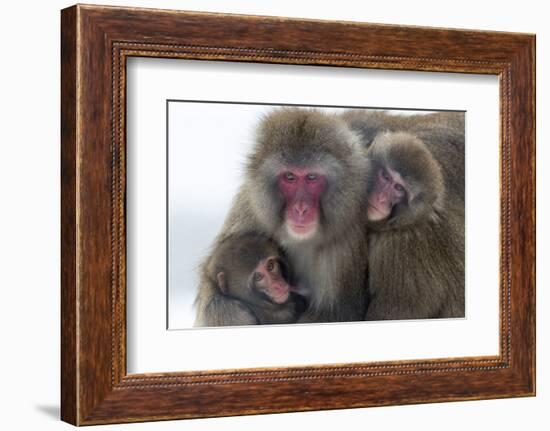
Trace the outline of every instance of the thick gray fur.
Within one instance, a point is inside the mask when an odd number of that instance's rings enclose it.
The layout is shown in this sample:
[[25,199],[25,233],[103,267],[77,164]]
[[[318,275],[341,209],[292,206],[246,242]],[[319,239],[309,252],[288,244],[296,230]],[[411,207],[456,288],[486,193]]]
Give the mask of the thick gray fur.
[[[308,298],[308,308],[298,322],[327,322],[360,320],[364,318],[367,303],[366,284],[367,245],[366,236],[366,196],[363,192],[367,171],[365,152],[357,135],[353,133],[342,118],[313,109],[282,108],[273,111],[262,119],[257,130],[256,143],[248,159],[245,180],[233,203],[224,225],[212,248],[213,254],[225,237],[249,231],[256,231],[271,237],[283,248],[299,284]],[[328,186],[321,199],[321,217],[318,231],[314,238],[297,240],[288,235],[283,222],[285,201],[277,186],[277,174],[286,166],[316,166],[322,168],[328,180]],[[255,320],[240,305],[216,292],[206,280],[201,279],[196,303],[198,325],[233,325],[244,320]]]
[[407,206],[395,207],[395,212],[386,221],[369,223],[368,245],[369,275],[369,307],[366,314],[366,320],[384,320],[465,317],[464,174],[464,113],[454,112],[406,116],[377,112],[353,111],[346,112],[343,116],[353,130],[360,134],[368,151],[369,173],[376,173],[376,166],[387,165],[398,172],[417,193],[415,197]]

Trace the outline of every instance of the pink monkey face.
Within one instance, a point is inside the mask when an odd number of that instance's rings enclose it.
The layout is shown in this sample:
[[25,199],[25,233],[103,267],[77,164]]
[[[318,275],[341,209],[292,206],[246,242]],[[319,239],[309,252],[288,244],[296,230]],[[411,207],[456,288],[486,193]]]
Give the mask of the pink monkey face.
[[375,184],[373,189],[368,198],[368,220],[373,221],[378,221],[387,219],[391,214],[393,207],[397,204],[405,200],[407,196],[407,190],[405,182],[399,174],[399,173],[388,168],[379,168],[376,174]]
[[327,179],[319,170],[290,167],[283,170],[278,177],[278,185],[285,199],[285,222],[289,234],[293,237],[299,239],[304,239],[313,236],[318,228],[320,216],[320,198],[327,186]]
[[285,303],[288,299],[292,288],[283,277],[282,270],[280,263],[276,257],[269,257],[260,261],[253,274],[253,284],[256,289],[268,296],[271,301],[277,304]]

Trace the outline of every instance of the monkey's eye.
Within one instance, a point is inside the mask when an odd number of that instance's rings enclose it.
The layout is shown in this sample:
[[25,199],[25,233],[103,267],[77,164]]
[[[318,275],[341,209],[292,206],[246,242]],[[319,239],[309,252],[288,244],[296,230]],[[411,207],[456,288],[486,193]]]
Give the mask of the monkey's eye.
[[284,179],[289,182],[291,182],[295,181],[296,177],[295,176],[292,172],[286,172],[284,175]]
[[256,272],[255,272],[253,277],[254,281],[261,281],[263,279],[264,275],[262,273]]
[[388,172],[384,169],[381,170],[381,175],[384,180],[389,181],[391,180],[391,178]]
[[396,190],[401,193],[404,193],[405,191],[404,187],[400,184],[396,183],[394,187],[395,189]]
[[311,173],[309,174],[308,174],[306,178],[307,178],[307,181],[311,182],[316,181],[318,177],[317,174]]
[[271,260],[269,260],[267,264],[267,269],[270,273],[274,268],[274,262]]

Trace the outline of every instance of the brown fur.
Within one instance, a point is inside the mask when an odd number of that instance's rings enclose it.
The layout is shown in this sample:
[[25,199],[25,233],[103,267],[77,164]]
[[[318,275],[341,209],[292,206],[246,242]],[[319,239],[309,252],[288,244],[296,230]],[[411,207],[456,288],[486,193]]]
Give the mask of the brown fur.
[[[464,115],[460,113],[441,113],[425,115],[395,116],[386,113],[350,111],[343,115],[355,131],[361,134],[368,153],[370,174],[376,172],[375,166],[387,166],[400,173],[413,192],[406,203],[396,205],[389,219],[369,223],[369,285],[370,303],[366,315],[367,320],[426,318],[443,317],[464,317],[464,305]],[[367,190],[373,180],[369,178]]]
[[[260,261],[268,257],[276,257],[283,269],[285,281],[289,281],[291,277],[290,269],[282,252],[275,242],[263,235],[251,232],[236,236],[230,236],[221,241],[216,249],[202,267],[202,279],[210,284],[209,293],[219,293],[220,289],[218,285],[217,275],[222,271],[226,278],[224,297],[230,303],[234,303],[242,312],[232,316],[233,325],[243,325],[252,324],[252,320],[257,324],[282,324],[295,322],[305,307],[305,301],[293,292],[287,301],[282,304],[266,301],[251,289],[251,276]],[[214,320],[209,322],[212,326],[219,321]]]
[[407,200],[396,205],[390,218],[379,222],[371,223],[371,227],[379,231],[386,230],[393,230],[414,224],[420,221],[434,216],[437,211],[441,211],[444,207],[445,189],[443,177],[440,166],[422,141],[409,133],[401,132],[382,132],[375,138],[368,151],[369,175],[367,185],[367,195],[374,187],[375,173],[381,168],[388,168],[399,173],[407,184],[410,194]]
[[[309,307],[301,318],[300,322],[323,322],[359,320],[363,319],[366,306],[366,224],[362,221],[366,212],[366,196],[362,192],[366,179],[366,165],[363,149],[356,134],[352,133],[341,118],[315,110],[285,108],[276,110],[264,117],[258,127],[256,144],[249,158],[246,171],[246,179],[234,201],[223,228],[213,247],[214,252],[226,236],[253,230],[272,237],[283,248],[296,275],[297,281],[308,295]],[[301,166],[323,166],[327,177],[328,186],[321,198],[320,207],[321,213],[319,229],[315,237],[305,240],[297,240],[289,236],[283,226],[285,202],[277,187],[276,173],[285,165]],[[209,289],[209,284],[202,279],[197,300],[198,321],[232,322],[233,313],[240,313],[224,298]]]

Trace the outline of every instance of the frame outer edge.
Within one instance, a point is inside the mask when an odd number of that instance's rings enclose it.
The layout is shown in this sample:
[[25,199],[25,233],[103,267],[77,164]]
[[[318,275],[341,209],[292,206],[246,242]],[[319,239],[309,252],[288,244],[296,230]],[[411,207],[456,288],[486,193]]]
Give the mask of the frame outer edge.
[[[97,22],[97,13],[102,7],[76,5],[62,11],[62,65],[62,117],[61,149],[62,231],[62,290],[61,294],[62,322],[61,330],[62,344],[62,399],[61,418],[74,425],[129,422],[194,417],[202,417],[359,407],[379,405],[420,403],[532,395],[534,391],[535,360],[534,341],[534,261],[529,261],[518,268],[532,283],[516,301],[529,306],[525,313],[528,320],[517,330],[515,339],[519,341],[521,334],[529,333],[519,345],[527,349],[527,353],[515,356],[514,374],[499,372],[494,376],[505,375],[514,387],[507,392],[488,383],[480,375],[478,392],[456,393],[449,397],[422,398],[418,396],[385,402],[333,403],[330,392],[323,386],[323,380],[310,386],[316,391],[313,399],[296,409],[281,405],[270,408],[247,405],[237,409],[214,409],[204,414],[197,414],[200,403],[200,397],[195,401],[193,391],[204,392],[204,386],[198,384],[189,390],[157,387],[148,389],[138,387],[122,388],[117,378],[106,377],[107,356],[111,367],[115,366],[111,353],[95,348],[107,346],[106,335],[114,323],[102,317],[111,303],[102,284],[96,284],[92,275],[86,272],[95,266],[103,271],[107,261],[102,258],[88,262],[88,258],[96,256],[96,242],[91,242],[89,236],[96,228],[90,222],[90,215],[105,215],[107,209],[103,207],[94,212],[90,202],[90,190],[106,178],[105,161],[96,151],[106,151],[104,131],[93,131],[88,122],[93,115],[88,110],[90,101],[94,109],[93,113],[104,119],[108,108],[101,92],[103,87],[93,87],[94,83],[85,78],[92,72],[99,71],[98,82],[106,77],[108,65],[92,62],[87,43],[92,42],[104,57],[111,42],[130,30],[125,27],[120,29],[120,21],[129,18],[119,12],[108,21]],[[517,35],[511,40],[507,37],[507,56],[516,60],[515,66],[528,74],[522,78],[534,78],[534,36],[521,40],[526,35]],[[520,181],[527,186],[521,204],[530,211],[534,209],[534,129],[530,129],[529,136],[524,136],[525,151],[518,161],[524,168],[527,163],[533,170]],[[189,407],[185,413],[179,411],[173,415],[147,415],[147,397],[160,396],[162,402],[180,407]],[[534,114],[534,81],[518,89],[527,110]],[[226,395],[233,396],[243,389],[240,384],[231,384],[212,391],[222,401]],[[525,259],[534,258],[534,240],[524,245]],[[535,218],[533,214],[524,227],[523,233],[533,234]],[[259,382],[244,382],[244,389],[258,387]],[[410,70],[420,70],[424,65],[422,57]],[[522,123],[520,127],[534,126],[534,117]],[[98,327],[87,329],[91,321],[100,320]],[[519,101],[513,100],[512,107],[516,110]],[[530,63],[523,66],[517,57]],[[262,390],[270,389],[263,383]],[[302,21],[289,19],[289,23]],[[216,53],[208,59],[218,58]],[[226,49],[239,49],[233,46]],[[331,59],[328,64],[337,62]],[[120,8],[124,11],[134,9]]]
[[530,314],[528,319],[530,343],[529,354],[528,374],[529,378],[528,387],[528,396],[536,396],[537,363],[536,358],[537,343],[536,334],[536,242],[536,137],[536,35],[534,34],[528,37],[526,50],[525,54],[526,58],[525,65],[528,68],[525,81],[528,89],[526,104],[529,106],[530,114],[526,116],[526,128],[528,132],[528,145],[530,152],[529,167],[529,179],[531,183],[531,187],[530,194],[527,198],[531,213],[530,220],[531,224],[528,235],[533,239],[529,246],[529,259],[526,261],[531,265],[528,269],[530,278],[530,283],[527,290],[528,300],[530,303]]
[[512,95],[514,101],[511,124],[514,143],[512,150],[512,188],[515,192],[512,197],[512,226],[516,233],[512,248],[512,284],[516,298],[513,302],[513,317],[518,320],[514,323],[515,343],[520,346],[513,349],[512,361],[515,365],[517,383],[522,387],[522,395],[529,396],[536,396],[536,211],[536,166],[535,105],[536,85],[535,78],[536,68],[535,35],[527,37],[523,45],[516,50],[512,65],[513,82]]
[[536,112],[536,35],[533,35],[530,44],[530,56],[532,60],[532,75],[531,77],[533,85],[531,98],[533,123],[531,140],[533,148],[532,162],[532,176],[534,182],[532,196],[533,207],[532,216],[534,244],[533,245],[534,249],[532,274],[533,280],[533,290],[532,297],[534,314],[532,318],[532,338],[533,342],[532,363],[532,378],[533,380],[532,395],[536,397],[537,387],[536,345],[536,268],[537,264],[536,255],[536,243],[537,239],[536,234],[536,154],[537,150],[536,141],[536,125],[537,121]]
[[61,317],[61,368],[60,372],[61,388],[60,419],[74,425],[79,425],[78,332],[78,292],[77,243],[78,188],[77,179],[78,93],[78,6],[72,6],[61,11],[61,152]]

